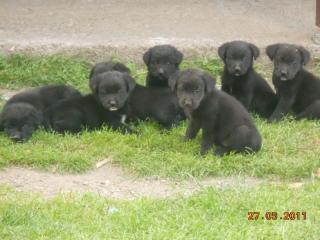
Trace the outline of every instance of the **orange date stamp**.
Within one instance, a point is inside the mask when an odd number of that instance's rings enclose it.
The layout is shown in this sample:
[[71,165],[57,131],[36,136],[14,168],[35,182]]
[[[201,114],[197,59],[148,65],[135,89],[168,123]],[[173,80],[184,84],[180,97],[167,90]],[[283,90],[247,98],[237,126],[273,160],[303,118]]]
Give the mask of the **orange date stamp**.
[[307,213],[304,211],[300,211],[294,212],[296,211],[275,212],[268,211],[264,213],[262,213],[257,211],[247,212],[247,220],[251,221],[264,220],[284,220],[288,221],[297,220],[306,220],[307,218]]

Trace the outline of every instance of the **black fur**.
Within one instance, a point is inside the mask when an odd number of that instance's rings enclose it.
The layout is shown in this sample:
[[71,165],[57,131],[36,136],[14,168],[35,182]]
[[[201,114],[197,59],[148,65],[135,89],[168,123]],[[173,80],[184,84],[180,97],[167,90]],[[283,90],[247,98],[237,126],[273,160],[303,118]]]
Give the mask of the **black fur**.
[[226,43],[219,47],[218,52],[219,56],[224,62],[224,72],[222,78],[222,90],[233,96],[242,103],[245,108],[249,111],[257,112],[261,116],[267,118],[271,115],[275,108],[277,103],[277,99],[276,95],[268,84],[253,68],[253,59],[257,59],[259,55],[259,49],[253,44],[241,41],[235,41]]
[[183,59],[183,54],[179,51],[173,46],[169,45],[158,45],[151,48],[146,52],[144,53],[143,58],[145,64],[147,65],[148,71],[146,82],[146,87],[168,87],[168,80],[171,75],[179,69],[179,65]]
[[305,118],[314,119],[320,119],[320,79],[309,72],[305,70],[303,66],[307,64],[310,59],[310,53],[304,48],[300,46],[289,44],[275,44],[267,47],[266,52],[270,59],[274,62],[273,81],[279,101],[275,110],[272,114],[269,119],[270,122],[280,120],[283,116],[287,114],[292,110],[294,113],[297,119]]
[[206,72],[194,69],[188,69],[176,74],[169,79],[170,88],[175,91],[179,99],[179,103],[184,110],[189,119],[189,124],[186,133],[186,139],[194,139],[201,128],[203,133],[200,154],[206,154],[213,145],[216,144],[216,155],[222,155],[231,151],[239,152],[252,151],[258,151],[261,147],[261,137],[256,128],[249,114],[243,106],[233,97],[221,91],[215,89],[215,79]]
[[99,92],[95,92],[95,94],[99,99],[99,100],[105,108],[110,110],[114,109],[126,112],[130,120],[142,120],[151,119],[157,122],[167,128],[169,128],[177,124],[185,118],[181,108],[179,106],[176,96],[167,88],[149,88],[136,84],[134,79],[125,73],[115,72],[111,72],[108,74],[99,74],[93,80],[100,84]]
[[120,129],[124,133],[128,132],[128,133],[132,132],[130,128],[125,125],[122,121],[122,117],[125,117],[125,115],[119,111],[108,111],[98,102],[96,98],[92,93],[88,95],[61,101],[47,109],[44,114],[45,118],[46,126],[48,129],[50,128],[60,133],[64,133],[67,132],[72,133],[76,133],[80,132],[85,129],[92,130],[98,129],[105,125],[109,127],[114,130]]
[[[98,74],[94,74],[90,80],[95,83],[89,86],[93,86],[93,90],[92,94],[59,102],[45,111],[46,124],[48,128],[50,127],[54,130],[61,133],[67,132],[76,133],[81,131],[86,128],[90,130],[99,128],[105,125],[115,130],[118,129],[125,133],[129,133],[133,131],[128,127],[126,125],[124,121],[126,117],[125,112],[118,108],[117,109],[117,104],[124,104],[124,100],[134,87],[134,83],[131,82],[131,78],[127,73],[123,73],[116,71],[108,71]],[[109,81],[119,82],[119,78],[124,79],[125,77],[126,81],[124,88],[119,88],[121,87],[111,85]],[[106,95],[114,92],[118,93],[117,94],[116,98],[107,98]],[[112,94],[113,97],[116,96]]]
[[94,65],[91,71],[89,76],[90,80],[89,82],[89,86],[92,92],[95,88],[95,84],[97,84],[93,81],[93,77],[98,74],[109,71],[117,71],[130,74],[130,70],[123,64],[119,62],[115,62],[110,61],[106,62],[101,62]]
[[183,110],[179,106],[177,97],[175,96],[169,88],[164,89],[150,88],[145,87],[137,84],[128,99],[127,103],[126,110],[130,116],[134,119],[144,120],[151,119],[159,123],[164,127],[168,129],[179,124],[185,117]]
[[65,99],[81,96],[81,94],[75,89],[71,87],[63,85],[47,85],[49,86],[37,87],[26,90],[13,96],[5,105],[0,116],[0,129],[4,131],[13,141],[20,142],[27,140],[31,137],[33,132],[41,125],[43,124],[43,114],[44,110],[59,101]]

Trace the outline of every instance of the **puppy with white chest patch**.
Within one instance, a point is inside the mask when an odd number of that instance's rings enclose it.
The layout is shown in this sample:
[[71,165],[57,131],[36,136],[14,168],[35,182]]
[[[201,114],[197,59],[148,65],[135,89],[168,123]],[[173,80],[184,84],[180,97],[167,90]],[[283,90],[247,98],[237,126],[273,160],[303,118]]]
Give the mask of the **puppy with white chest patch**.
[[270,122],[277,121],[292,110],[294,113],[297,119],[305,118],[312,119],[320,119],[320,79],[304,69],[304,65],[306,65],[310,59],[310,53],[303,47],[291,44],[275,44],[267,47],[266,52],[270,59],[274,62],[273,81],[279,100],[276,108],[269,119]]
[[[152,119],[166,128],[170,128],[175,125],[177,125],[180,121],[184,119],[184,115],[181,108],[180,108],[176,97],[169,88],[149,88],[136,84],[134,79],[125,73],[119,73],[117,74],[113,73],[108,75],[103,75],[99,74],[92,78],[90,85],[96,96],[104,107],[110,111],[119,110],[125,113],[131,121]],[[95,84],[91,82],[99,83],[98,93],[96,91]],[[133,90],[128,91],[128,88]]]
[[[67,132],[76,133],[81,131],[84,129],[97,129],[105,125],[115,130],[119,130],[124,133],[130,133],[135,132],[125,124],[126,114],[115,106],[124,99],[126,99],[128,94],[132,91],[135,85],[134,82],[127,72],[128,70],[125,66],[121,66],[118,68],[120,63],[107,63],[101,65],[95,66],[91,72],[90,77],[90,87],[92,90],[92,94],[62,101],[49,108],[45,113],[46,124],[47,128],[51,128],[56,131],[62,133]],[[123,86],[116,86],[109,83],[111,82],[118,82],[123,80]],[[111,100],[105,97],[109,94],[113,96],[118,95]],[[118,72],[112,69],[119,69]],[[102,66],[105,71],[101,71]],[[119,71],[125,71],[123,73]]]
[[241,41],[235,41],[226,43],[219,47],[218,54],[225,64],[222,79],[222,90],[233,96],[242,103],[247,110],[255,112],[262,117],[268,118],[274,110],[277,103],[277,99],[276,95],[268,84],[253,68],[253,60],[258,58],[259,54],[259,49],[253,44]]
[[146,82],[146,87],[168,87],[168,80],[171,75],[178,70],[179,70],[179,66],[183,59],[183,54],[173,46],[169,45],[158,45],[151,48],[146,52],[144,53],[143,58],[144,63],[147,65],[148,71]]
[[180,105],[184,110],[189,119],[189,124],[186,133],[186,139],[194,139],[201,128],[202,130],[201,154],[204,155],[216,144],[215,155],[223,155],[232,151],[239,152],[252,152],[259,151],[261,147],[261,137],[256,128],[249,114],[243,106],[233,97],[215,88],[215,79],[209,73],[199,70],[193,69],[189,69],[177,73],[169,79],[169,83],[172,90],[177,94]]

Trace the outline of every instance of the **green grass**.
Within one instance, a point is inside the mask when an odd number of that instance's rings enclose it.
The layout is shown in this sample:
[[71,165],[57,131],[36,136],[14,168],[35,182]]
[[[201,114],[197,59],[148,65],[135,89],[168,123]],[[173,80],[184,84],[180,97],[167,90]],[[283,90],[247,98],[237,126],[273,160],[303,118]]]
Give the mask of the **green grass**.
[[[50,200],[45,200],[38,196],[25,193],[19,193],[0,185],[0,235],[2,240],[9,239],[95,239],[182,239],[204,239],[227,240],[241,239],[260,240],[266,239],[280,240],[289,239],[296,240],[301,239],[318,240],[320,236],[320,181],[304,185],[301,189],[291,189],[284,185],[277,186],[266,185],[255,188],[231,189],[219,190],[210,188],[192,197],[181,197],[174,199],[157,200],[153,199],[144,199],[129,201],[121,201],[107,200],[91,194],[81,195],[74,194],[62,195]],[[279,220],[284,211],[307,212],[307,220]],[[261,219],[267,211],[278,212],[278,220],[265,220]],[[249,211],[257,211],[261,213],[259,220],[248,221],[246,216]],[[118,209],[110,213],[107,209]]]
[[71,85],[83,90],[87,89],[88,81],[88,75],[91,65],[85,61],[56,55],[46,57],[36,56],[31,57],[31,56],[16,54],[6,56],[0,55],[0,86],[4,88],[18,89],[19,88],[28,86],[35,86],[53,83],[63,83]]
[[22,144],[15,144],[2,134],[0,138],[0,167],[11,165],[31,166],[43,169],[49,169],[54,166],[60,172],[83,172],[93,167],[95,162],[111,156],[114,162],[143,176],[149,175],[175,178],[202,177],[212,175],[219,176],[244,174],[261,177],[270,177],[275,175],[285,179],[292,178],[308,177],[320,167],[320,150],[319,137],[320,133],[319,122],[306,121],[295,122],[288,119],[278,124],[268,124],[264,121],[257,119],[257,124],[261,133],[264,138],[263,147],[259,153],[251,155],[234,154],[220,158],[212,154],[202,157],[198,154],[200,137],[195,140],[186,142],[181,140],[185,130],[185,124],[169,132],[162,132],[155,124],[146,123],[139,125],[143,135],[125,135],[105,129],[99,131],[87,132],[77,135],[62,135],[38,131],[29,142]]
[[[62,56],[63,55],[39,56],[31,56],[18,54],[8,55],[9,56],[0,55],[0,88],[18,89],[22,87],[28,87],[54,83],[62,83],[71,85],[81,90],[88,91],[88,80],[89,72],[92,66],[92,64],[80,59]],[[222,66],[219,60],[213,59],[202,59],[204,60],[186,61],[182,63],[182,68],[193,67],[199,67],[209,71],[217,75],[222,71]],[[127,63],[127,64],[136,80],[140,83],[144,83],[146,72],[146,67],[139,68],[132,62]]]
[[[147,198],[131,201],[108,200],[89,193],[84,195],[74,194],[59,195],[53,199],[46,200],[35,194],[19,192],[0,184],[0,239],[127,239],[253,239],[299,239],[318,240],[320,236],[320,182],[315,180],[297,189],[292,189],[285,185],[273,185],[269,184],[252,187],[228,188],[221,190],[209,188],[191,197],[178,196],[173,199],[153,199]],[[289,118],[276,124],[269,124],[255,116],[257,126],[263,137],[263,148],[259,153],[252,155],[233,155],[216,158],[212,153],[203,158],[198,154],[201,134],[193,141],[181,141],[186,127],[186,123],[168,132],[162,130],[155,123],[142,123],[138,127],[142,135],[123,135],[105,128],[98,131],[86,132],[76,135],[61,135],[38,130],[29,142],[21,144],[14,144],[0,132],[0,168],[12,165],[33,167],[41,169],[54,169],[60,172],[83,172],[94,167],[96,162],[111,156],[114,162],[142,176],[160,176],[180,179],[194,177],[240,175],[288,179],[296,179],[312,176],[320,167],[320,121],[295,121]],[[17,89],[51,83],[64,83],[72,85],[83,91],[88,93],[88,76],[91,64],[84,60],[56,55],[50,56],[0,55],[0,88]],[[278,212],[279,218],[284,211],[307,212],[307,220],[297,220],[287,221],[281,220],[271,221],[265,220],[247,221],[247,211],[259,211],[263,214],[268,211]],[[206,69],[219,79],[222,69],[221,61],[214,59],[183,61],[182,68],[193,67]],[[127,63],[138,82],[143,83],[146,75],[146,69],[131,62]],[[107,212],[110,207],[119,210],[112,214]],[[0,99],[0,109],[4,102]],[[315,72],[320,67],[316,64]]]
[[[0,133],[0,168],[11,165],[30,166],[42,169],[56,168],[59,172],[83,172],[93,167],[96,162],[111,156],[114,162],[143,176],[156,176],[178,178],[237,175],[248,175],[262,177],[278,177],[286,179],[309,177],[320,167],[320,121],[302,121],[298,122],[288,119],[276,124],[268,124],[263,120],[256,118],[257,126],[263,137],[263,146],[261,151],[254,155],[232,155],[219,158],[210,154],[205,157],[198,155],[200,136],[195,140],[186,142],[182,141],[186,125],[185,123],[169,132],[162,131],[157,125],[150,123],[143,123],[138,127],[142,132],[141,136],[131,135],[124,135],[104,129],[92,132],[87,132],[77,135],[59,135],[38,130],[29,142],[22,144],[14,144],[2,133]],[[14,55],[0,58],[0,86],[19,87],[31,86],[53,82],[66,82],[83,90],[87,88],[88,76],[90,64],[82,60],[58,56],[40,57],[30,57],[22,55]],[[221,73],[222,65],[220,61],[213,59],[186,61],[182,63],[182,68],[191,67],[197,67],[205,69],[217,76]],[[133,62],[128,65],[139,82],[143,82],[147,69],[137,67]],[[17,82],[9,82],[15,79]]]

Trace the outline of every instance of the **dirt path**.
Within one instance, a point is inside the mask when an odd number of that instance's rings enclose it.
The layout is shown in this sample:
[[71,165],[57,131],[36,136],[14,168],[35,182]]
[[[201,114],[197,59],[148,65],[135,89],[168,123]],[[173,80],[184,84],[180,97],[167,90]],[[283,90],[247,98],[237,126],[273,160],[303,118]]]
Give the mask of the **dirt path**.
[[80,54],[95,59],[102,57],[118,56],[132,60],[141,60],[141,55],[146,48],[152,45],[167,43],[173,44],[182,49],[188,55],[209,55],[216,52],[215,49],[224,42],[237,39],[241,39],[253,42],[262,47],[275,42],[292,42],[310,47],[314,46],[312,36],[319,31],[315,26],[315,0],[209,0],[165,0],[161,1],[153,0],[144,1],[138,0],[126,0],[122,1],[112,0],[48,0],[44,1],[34,0],[0,0],[0,51],[9,52],[21,51],[47,53],[60,52],[76,55]]
[[225,187],[254,186],[265,182],[254,178],[245,178],[247,179],[233,177],[231,178],[210,178],[200,181],[185,181],[177,182],[164,179],[140,178],[124,173],[121,169],[110,164],[82,175],[62,175],[15,167],[8,168],[0,172],[0,182],[14,186],[17,190],[39,192],[48,197],[53,196],[60,192],[68,192],[72,191],[83,192],[93,192],[108,198],[125,199],[131,199],[145,196],[154,197],[167,197],[179,194],[188,195],[200,190],[205,187],[212,186],[221,188]]
[[[151,197],[160,198],[173,197],[179,195],[188,196],[207,187],[244,189],[271,182],[266,179],[260,179],[249,177],[235,177],[213,178],[207,178],[202,180],[174,181],[166,179],[143,178],[139,178],[124,172],[119,168],[109,163],[102,167],[84,174],[78,175],[63,175],[16,167],[11,167],[4,170],[0,171],[0,184],[7,184],[14,187],[19,191],[28,191],[40,193],[45,197],[52,197],[61,192],[92,192],[107,198],[120,199],[133,199],[143,197]],[[300,187],[303,183],[299,182],[295,183],[288,184],[293,187]],[[274,181],[275,185],[281,182]]]
[[0,87],[0,100],[6,101],[16,94],[25,89],[16,90],[2,89]]

